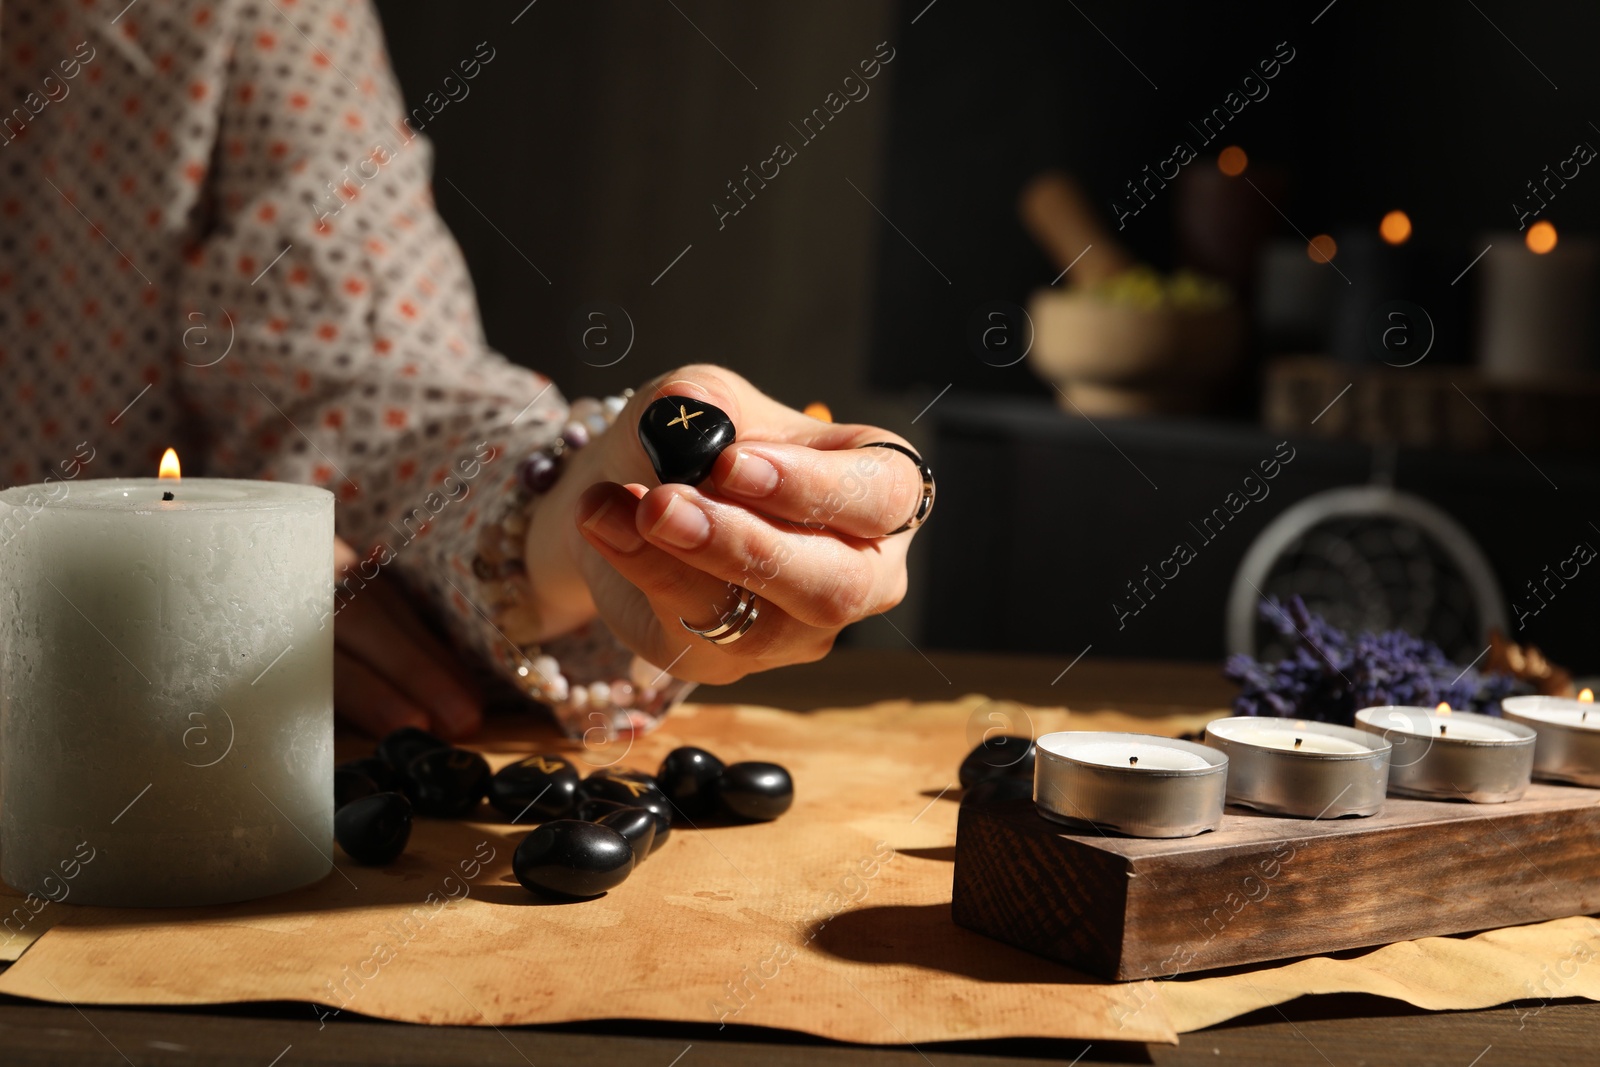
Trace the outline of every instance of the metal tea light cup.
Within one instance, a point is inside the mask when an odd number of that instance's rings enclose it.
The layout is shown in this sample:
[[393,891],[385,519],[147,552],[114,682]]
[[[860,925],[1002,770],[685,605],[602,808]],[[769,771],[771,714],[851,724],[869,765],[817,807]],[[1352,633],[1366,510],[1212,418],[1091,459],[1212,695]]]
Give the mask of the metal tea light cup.
[[[1136,734],[1081,731],[1063,731],[1041,735],[1036,741],[1035,805],[1042,816],[1072,826],[1114,831],[1132,836],[1155,838],[1189,837],[1217,827],[1220,823],[1226,792],[1228,756],[1206,746],[1168,738]],[[1171,769],[1135,765],[1108,765],[1085,758],[1087,752],[1109,745],[1115,750],[1163,751],[1193,765]]]
[[1254,717],[1232,717],[1215,720],[1206,726],[1206,744],[1228,755],[1227,802],[1269,814],[1316,819],[1374,815],[1381,809],[1388,789],[1391,744],[1381,736],[1353,728],[1315,722]]
[[1501,703],[1504,719],[1532,728],[1537,734],[1533,766],[1533,774],[1541,779],[1600,788],[1600,710],[1595,705],[1558,697],[1531,695],[1504,698]]
[[1356,727],[1384,737],[1394,745],[1390,760],[1389,793],[1427,799],[1465,800],[1477,803],[1513,802],[1524,795],[1532,779],[1536,731],[1520,723],[1475,713],[1453,712],[1442,714],[1426,707],[1382,706],[1359,710],[1355,717]]

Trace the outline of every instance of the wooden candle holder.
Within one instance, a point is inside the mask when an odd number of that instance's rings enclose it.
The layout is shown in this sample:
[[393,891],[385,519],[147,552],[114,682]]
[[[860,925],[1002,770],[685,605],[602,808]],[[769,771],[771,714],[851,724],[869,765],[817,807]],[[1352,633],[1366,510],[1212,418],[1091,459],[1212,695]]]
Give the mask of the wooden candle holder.
[[956,924],[1104,979],[1137,980],[1600,912],[1600,790],[1534,782],[1523,799],[1501,805],[1388,798],[1382,813],[1364,818],[1313,820],[1272,817],[1229,807],[1218,830],[1190,838],[1155,840],[1076,830],[1040,817],[1030,799],[963,808],[959,814],[952,910]]

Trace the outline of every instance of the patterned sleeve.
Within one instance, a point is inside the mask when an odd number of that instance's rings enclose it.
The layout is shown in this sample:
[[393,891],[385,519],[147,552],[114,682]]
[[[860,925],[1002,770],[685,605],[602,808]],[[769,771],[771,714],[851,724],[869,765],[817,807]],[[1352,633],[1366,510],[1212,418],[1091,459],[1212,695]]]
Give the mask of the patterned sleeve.
[[[224,10],[234,25],[218,27],[233,48],[220,84],[195,90],[224,93],[210,134],[216,147],[204,183],[211,193],[206,237],[188,256],[180,297],[187,306],[222,307],[231,323],[233,342],[225,357],[183,355],[182,389],[205,423],[213,472],[320,484],[336,493],[339,536],[399,571],[441,614],[458,643],[530,694],[554,704],[570,730],[580,704],[641,670],[598,623],[541,651],[523,648],[514,617],[491,619],[503,575],[474,560],[481,532],[502,520],[516,489],[519,461],[561,436],[569,407],[548,379],[512,364],[487,348],[463,256],[432,205],[430,144],[408,122],[375,15],[366,4],[287,0],[284,6],[245,2]],[[486,43],[461,62],[459,79],[475,78],[496,56]]]

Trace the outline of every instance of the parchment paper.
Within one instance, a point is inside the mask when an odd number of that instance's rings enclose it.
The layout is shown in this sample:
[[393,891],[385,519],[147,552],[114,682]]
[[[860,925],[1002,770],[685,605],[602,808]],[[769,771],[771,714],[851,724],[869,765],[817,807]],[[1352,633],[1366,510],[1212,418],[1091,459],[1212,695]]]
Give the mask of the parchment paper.
[[[696,743],[730,760],[769,759],[788,765],[798,785],[795,807],[776,823],[679,829],[623,886],[596,902],[543,904],[516,884],[508,865],[522,830],[496,822],[419,821],[406,855],[389,869],[362,868],[335,854],[340,869],[315,887],[246,905],[165,911],[47,905],[36,926],[50,926],[0,978],[0,993],[81,1004],[196,1004],[287,999],[415,1023],[498,1026],[611,1018],[763,1025],[856,1042],[891,1044],[1018,1036],[1172,1042],[1176,1035],[1306,993],[1360,990],[1431,1008],[1468,1008],[1539,997],[1600,996],[1599,968],[1583,967],[1600,947],[1600,922],[1570,920],[1462,939],[1439,938],[1392,946],[1347,961],[1311,960],[1214,978],[1109,985],[954,926],[949,917],[960,758],[986,730],[1022,710],[974,696],[946,704],[890,703],[801,714],[751,707],[688,705],[648,738],[572,752],[579,761],[654,770],[667,750]],[[1027,708],[1012,729],[1196,729],[1210,713],[1152,722],[1112,713]],[[529,723],[501,724],[481,747],[495,767],[534,750],[564,750],[561,742]],[[1553,987],[1547,973],[1568,956],[1572,974]],[[341,743],[340,759],[366,753],[369,743]]]

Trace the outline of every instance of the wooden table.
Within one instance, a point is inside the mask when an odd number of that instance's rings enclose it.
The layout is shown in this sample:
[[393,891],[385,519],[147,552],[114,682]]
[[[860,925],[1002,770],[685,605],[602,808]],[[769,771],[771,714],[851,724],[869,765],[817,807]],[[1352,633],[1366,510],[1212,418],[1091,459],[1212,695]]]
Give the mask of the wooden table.
[[[194,1010],[80,1008],[0,997],[0,1065],[239,1065],[255,1067],[344,1064],[642,1064],[651,1067],[708,1067],[872,1064],[880,1067],[1138,1063],[1215,1065],[1307,1063],[1467,1067],[1588,1061],[1600,1021],[1600,1004],[1564,1001],[1474,1012],[1426,1013],[1380,997],[1338,996],[1301,999],[1183,1037],[1180,1046],[1021,1040],[958,1043],[917,1048],[848,1046],[800,1035],[754,1028],[621,1022],[496,1029],[419,1027],[341,1016],[320,1027],[309,1006],[301,1004],[234,1006]],[[1083,660],[1062,673],[1071,659],[842,649],[820,663],[776,671],[695,694],[699,700],[745,702],[804,709],[903,697],[945,699],[972,692],[1039,705],[1066,705],[1082,711],[1105,706],[1155,716],[1225,705],[1232,689],[1211,666]]]

